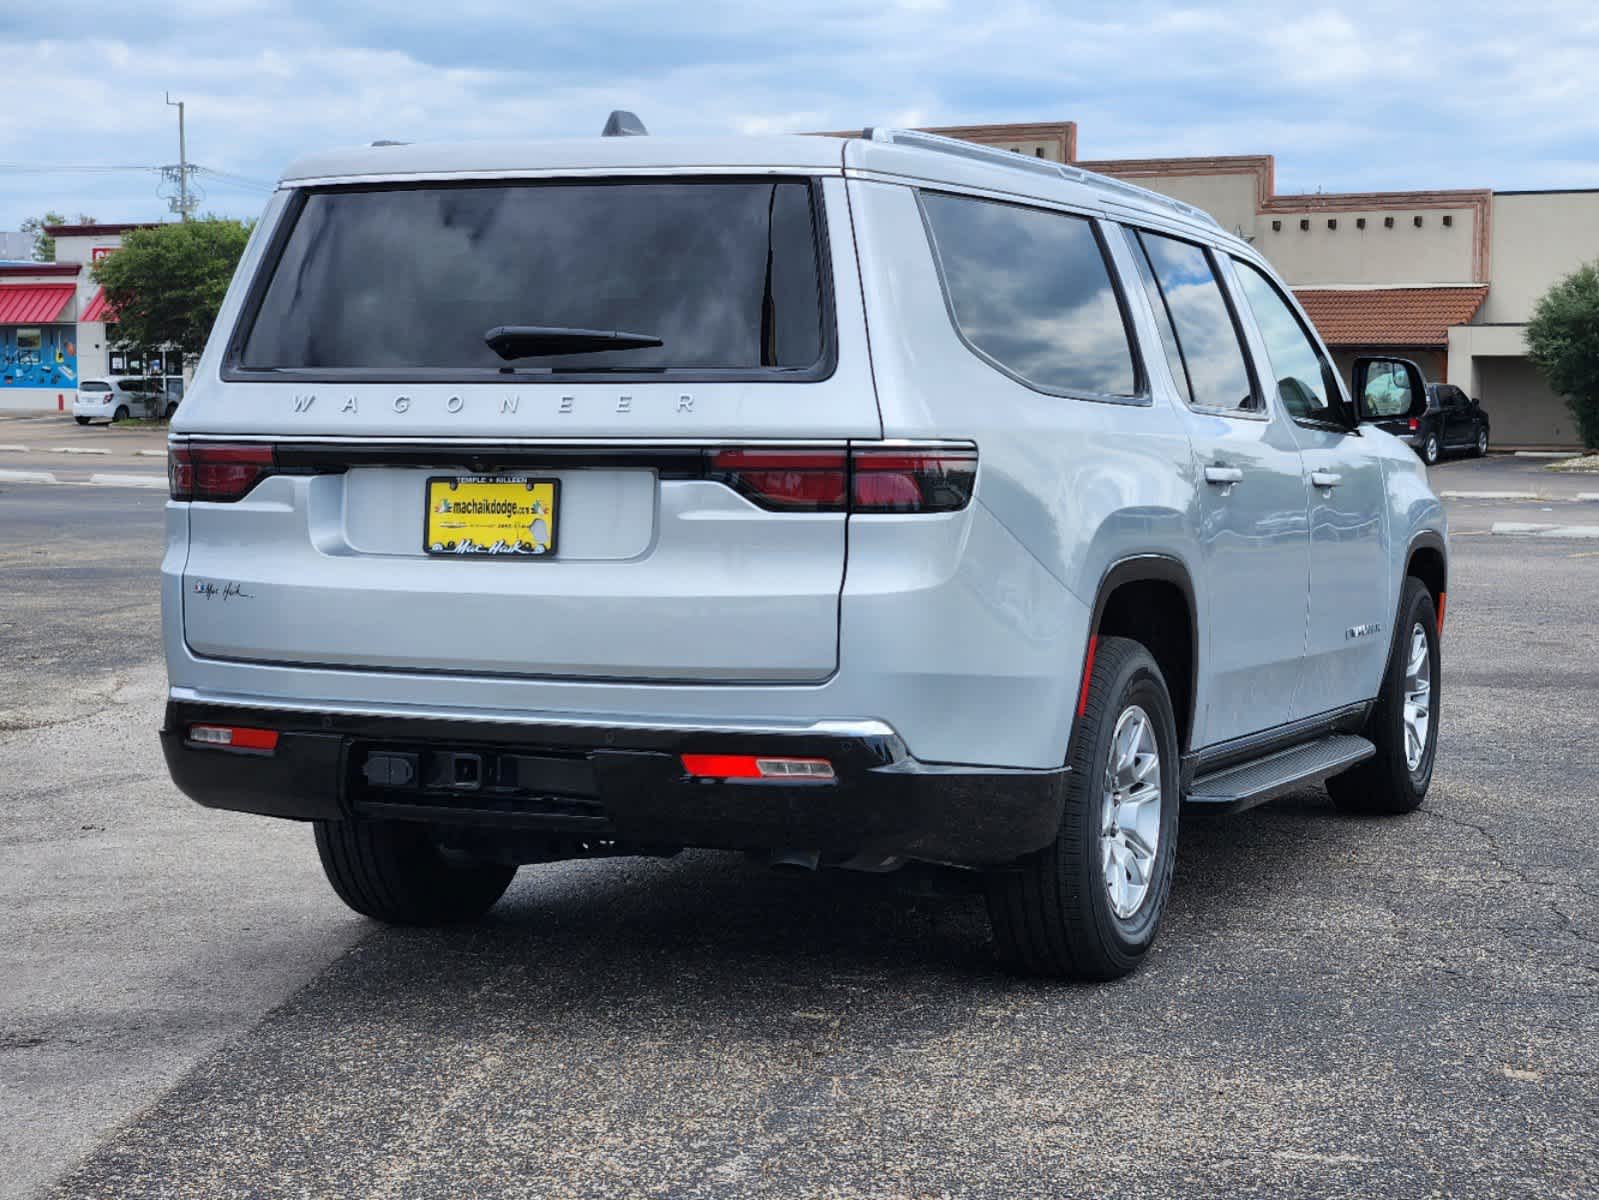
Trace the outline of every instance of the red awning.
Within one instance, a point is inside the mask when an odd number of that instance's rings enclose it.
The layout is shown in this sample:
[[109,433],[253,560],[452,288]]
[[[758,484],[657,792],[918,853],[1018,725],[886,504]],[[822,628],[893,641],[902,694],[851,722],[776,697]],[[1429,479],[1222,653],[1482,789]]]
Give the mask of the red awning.
[[116,322],[115,312],[109,308],[103,288],[97,290],[79,318],[80,323],[93,322]]
[[1488,288],[1484,285],[1363,289],[1296,289],[1295,295],[1326,343],[1334,347],[1446,347],[1449,327],[1469,322],[1485,299]]
[[25,284],[21,285],[0,285],[0,324],[18,324],[51,323],[56,322],[76,291],[75,284]]

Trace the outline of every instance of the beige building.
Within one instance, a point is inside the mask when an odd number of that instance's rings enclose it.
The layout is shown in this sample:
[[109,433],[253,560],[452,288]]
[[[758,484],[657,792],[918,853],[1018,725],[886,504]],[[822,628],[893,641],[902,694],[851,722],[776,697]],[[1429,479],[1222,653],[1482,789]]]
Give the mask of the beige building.
[[1573,417],[1527,361],[1523,330],[1536,300],[1550,285],[1585,261],[1599,260],[1599,190],[1494,192],[1489,190],[1278,194],[1270,155],[1154,159],[1078,160],[1075,123],[942,127],[934,131],[1115,176],[1197,205],[1262,251],[1291,285],[1347,375],[1350,361],[1361,353],[1402,353],[1415,359],[1431,378],[1457,383],[1491,412],[1494,440],[1498,446],[1568,447],[1580,444]]

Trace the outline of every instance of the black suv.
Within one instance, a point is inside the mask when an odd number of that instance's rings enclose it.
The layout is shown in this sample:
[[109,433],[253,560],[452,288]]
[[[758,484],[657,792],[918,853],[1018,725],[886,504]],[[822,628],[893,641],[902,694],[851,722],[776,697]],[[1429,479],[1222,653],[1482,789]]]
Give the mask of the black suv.
[[1446,452],[1467,452],[1480,457],[1488,452],[1490,433],[1490,419],[1478,400],[1467,396],[1459,387],[1446,383],[1431,383],[1426,386],[1427,410],[1422,416],[1398,416],[1376,422],[1381,427],[1408,443],[1429,466],[1436,464]]

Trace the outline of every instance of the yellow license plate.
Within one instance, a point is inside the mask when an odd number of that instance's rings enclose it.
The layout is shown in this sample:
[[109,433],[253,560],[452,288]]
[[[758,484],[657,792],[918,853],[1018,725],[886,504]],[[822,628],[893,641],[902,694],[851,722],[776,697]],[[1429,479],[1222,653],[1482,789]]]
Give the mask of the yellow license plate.
[[430,555],[458,557],[549,558],[556,554],[558,481],[520,476],[451,476],[429,478],[427,486],[423,549]]

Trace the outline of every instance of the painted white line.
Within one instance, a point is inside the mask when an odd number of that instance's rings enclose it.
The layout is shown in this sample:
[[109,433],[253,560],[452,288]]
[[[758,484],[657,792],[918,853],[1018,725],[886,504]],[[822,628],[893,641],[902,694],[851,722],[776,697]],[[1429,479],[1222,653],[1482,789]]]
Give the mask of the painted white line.
[[1514,452],[1515,457],[1542,459],[1568,459],[1574,456],[1571,452],[1559,451],[1535,451],[1519,450]]
[[0,482],[17,482],[46,483],[53,484],[58,482],[53,473],[42,471],[35,471],[0,469]]
[[1438,493],[1441,498],[1448,499],[1514,500],[1542,500],[1551,498],[1532,492],[1502,491],[1483,490],[1474,491],[1445,490]]
[[166,477],[146,474],[124,474],[96,473],[91,476],[88,482],[92,485],[122,487],[166,488],[168,484]]
[[11,443],[0,444],[0,452],[17,453],[26,453],[30,449],[26,445]]
[[164,450],[157,450],[141,449],[136,452],[137,456],[144,457],[150,457],[165,458],[168,453]]
[[74,447],[53,447],[50,452],[65,454],[96,455],[108,456],[112,453],[109,449],[101,448]]
[[1554,538],[1599,539],[1599,525],[1557,525],[1511,522],[1494,522],[1491,531],[1494,535],[1524,536]]
[[1578,493],[1575,498],[1578,501],[1599,502],[1599,492],[1587,492],[1583,493]]

